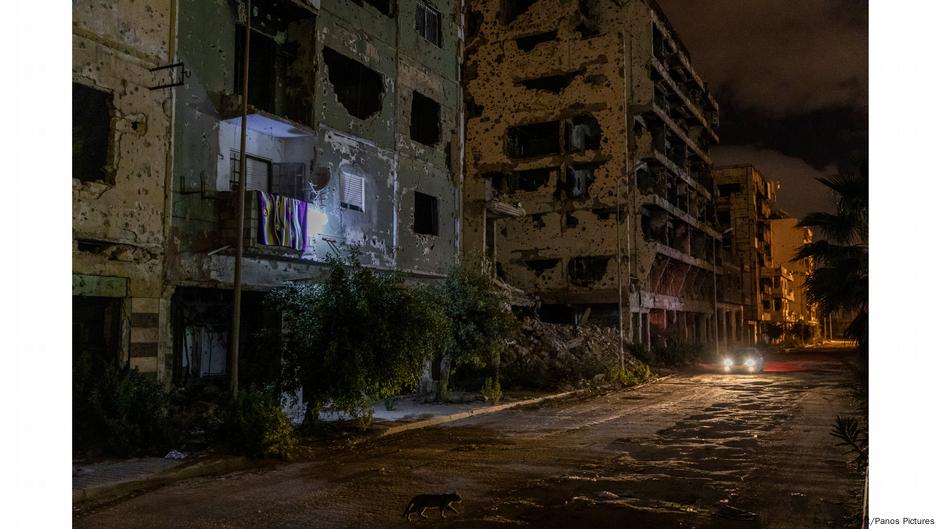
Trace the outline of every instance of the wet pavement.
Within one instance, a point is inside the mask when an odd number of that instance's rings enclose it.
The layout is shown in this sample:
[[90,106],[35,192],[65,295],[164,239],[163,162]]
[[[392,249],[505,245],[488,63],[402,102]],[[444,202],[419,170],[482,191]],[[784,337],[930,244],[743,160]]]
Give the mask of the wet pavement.
[[[265,528],[492,527],[759,528],[852,527],[850,515],[860,509],[861,476],[852,472],[828,432],[837,414],[851,414],[855,408],[845,384],[848,351],[794,352],[769,358],[766,373],[752,375],[715,374],[705,370],[677,375],[649,386],[491,414],[387,438],[353,448],[321,449],[314,461],[285,464],[274,468],[185,481],[75,517],[74,528]],[[464,499],[443,521],[436,510],[427,512],[429,518],[405,522],[400,513],[415,494],[458,491]]]

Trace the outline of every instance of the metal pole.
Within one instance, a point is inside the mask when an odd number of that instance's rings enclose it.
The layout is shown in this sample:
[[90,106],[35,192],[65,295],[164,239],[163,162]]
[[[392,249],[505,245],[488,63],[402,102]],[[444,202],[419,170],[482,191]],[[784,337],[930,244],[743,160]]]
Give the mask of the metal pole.
[[623,332],[623,309],[622,286],[622,260],[621,229],[621,178],[618,177],[616,187],[617,213],[616,217],[617,265],[618,293],[618,317],[619,339],[619,346],[620,368],[622,374],[625,369],[624,363]]
[[715,353],[716,357],[720,352],[720,348],[718,334],[718,319],[717,274],[717,269],[718,265],[717,260],[717,251],[716,247],[717,243],[717,239],[713,238],[713,245],[712,243],[713,255],[712,263],[713,269],[713,298],[714,302],[713,323],[715,347]]
[[245,215],[245,203],[247,176],[246,139],[247,133],[249,57],[251,24],[251,0],[247,0],[244,40],[242,80],[242,107],[239,168],[239,176],[237,186],[238,200],[236,246],[236,251],[234,267],[233,308],[231,335],[230,393],[233,399],[237,397],[238,387],[238,374],[241,304],[241,272],[244,243]]

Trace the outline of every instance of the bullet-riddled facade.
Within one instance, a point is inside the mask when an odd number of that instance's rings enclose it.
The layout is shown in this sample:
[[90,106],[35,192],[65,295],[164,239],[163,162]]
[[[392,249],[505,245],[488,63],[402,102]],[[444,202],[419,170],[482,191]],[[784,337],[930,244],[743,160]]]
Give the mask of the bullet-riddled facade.
[[179,0],[178,60],[189,74],[184,84],[176,89],[171,230],[167,277],[173,293],[173,355],[166,360],[179,382],[225,377],[231,316],[238,182],[244,181],[246,193],[243,271],[243,355],[252,363],[251,335],[257,326],[273,324],[260,301],[263,292],[291,280],[316,280],[322,276],[328,256],[346,257],[356,247],[364,264],[382,270],[399,270],[423,281],[444,276],[457,259],[459,244],[459,177],[461,173],[460,14],[456,1],[424,0],[253,0],[248,75],[247,168],[244,180],[239,176],[241,111],[246,3],[234,1]]
[[[775,306],[779,307],[777,316],[783,317],[783,303],[792,301],[789,283],[792,278],[788,271],[774,268],[771,225],[771,220],[777,216],[775,209],[776,184],[768,180],[752,165],[736,165],[713,168],[712,174],[716,184],[718,194],[716,202],[719,228],[728,233],[725,244],[739,264],[740,270],[746,340],[752,343],[762,339],[764,324],[774,319]],[[775,280],[779,303],[774,305]]]
[[171,1],[143,2],[74,2],[72,32],[72,128],[73,344],[75,366],[87,360],[98,369],[103,365],[126,365],[146,373],[163,374],[163,359],[168,346],[169,301],[163,288],[164,259],[166,244],[165,205],[171,131],[171,92],[154,88],[165,81],[164,71],[158,69],[170,62],[174,43]]
[[492,0],[470,4],[467,18],[465,79],[466,137],[466,177],[464,191],[464,252],[485,254],[494,261],[497,273],[512,284],[542,298],[543,311],[577,319],[586,315],[616,318],[618,302],[623,301],[625,331],[633,341],[649,342],[651,329],[671,329],[694,341],[710,341],[715,330],[716,239],[708,147],[717,141],[717,105],[690,64],[689,55],[657,6],[647,1]]

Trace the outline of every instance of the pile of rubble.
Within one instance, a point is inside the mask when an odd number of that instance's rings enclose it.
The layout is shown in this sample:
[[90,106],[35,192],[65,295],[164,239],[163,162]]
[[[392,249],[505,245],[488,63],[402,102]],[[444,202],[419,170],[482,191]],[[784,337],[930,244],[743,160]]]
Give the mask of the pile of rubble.
[[[527,317],[521,323],[521,334],[501,359],[501,377],[505,387],[524,387],[544,389],[566,389],[605,381],[612,371],[619,368],[620,362],[617,328],[590,325],[567,325],[546,323],[537,319]],[[629,353],[624,351],[624,361],[627,371],[642,367],[642,363]]]

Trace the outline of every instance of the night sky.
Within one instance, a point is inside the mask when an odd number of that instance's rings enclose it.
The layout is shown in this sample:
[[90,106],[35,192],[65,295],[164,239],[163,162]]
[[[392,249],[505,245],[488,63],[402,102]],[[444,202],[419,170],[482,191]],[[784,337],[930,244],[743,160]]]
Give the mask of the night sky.
[[792,216],[800,217],[811,211],[832,210],[830,195],[813,178],[834,172],[851,153],[867,147],[868,95],[868,6],[866,1],[850,0],[658,0],[690,53],[694,66],[719,101],[721,114],[720,145],[711,149],[715,164],[753,163],[768,179],[781,181],[777,204]]

